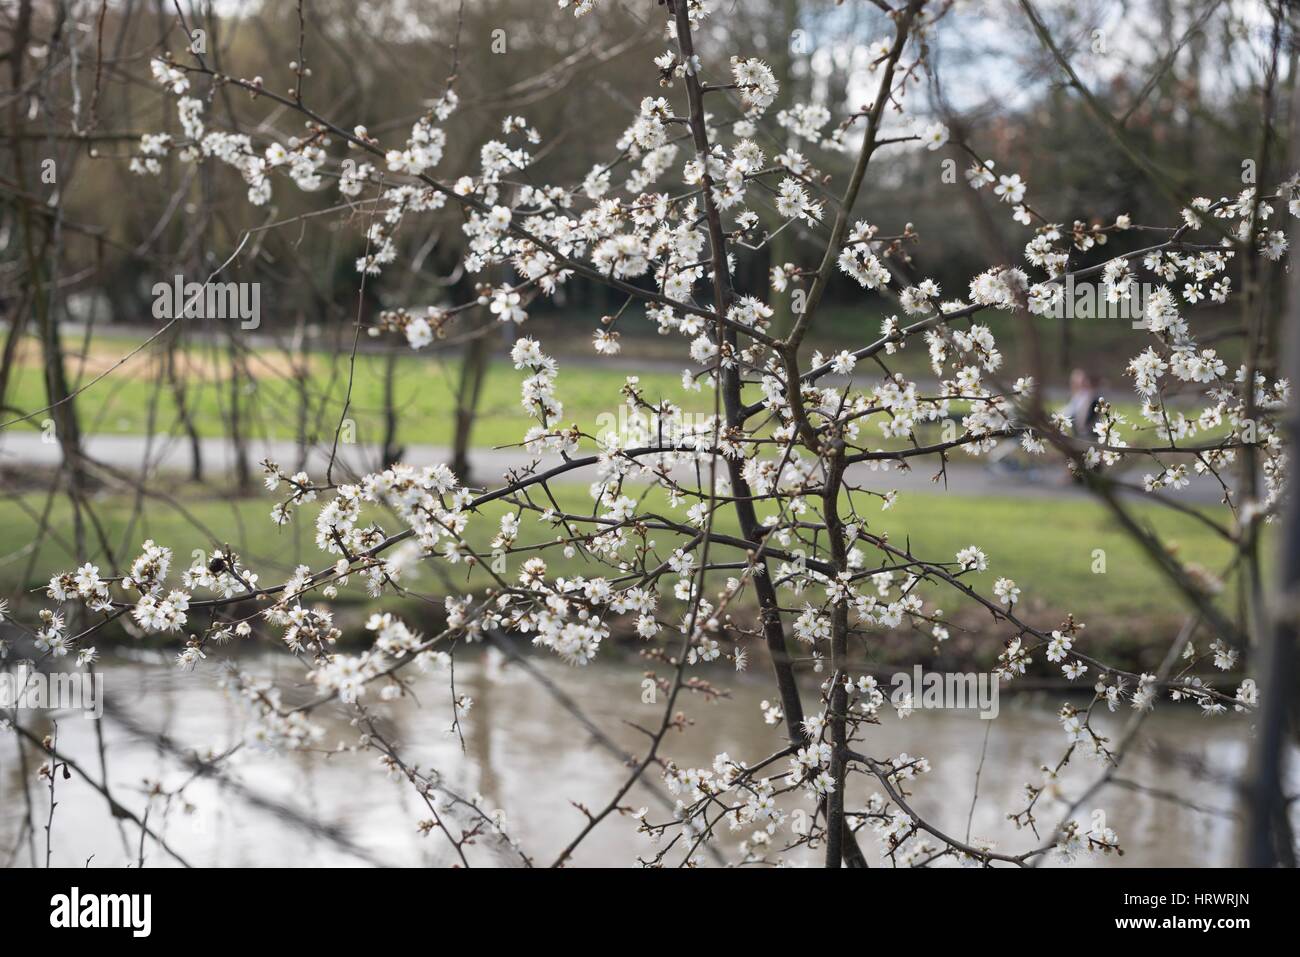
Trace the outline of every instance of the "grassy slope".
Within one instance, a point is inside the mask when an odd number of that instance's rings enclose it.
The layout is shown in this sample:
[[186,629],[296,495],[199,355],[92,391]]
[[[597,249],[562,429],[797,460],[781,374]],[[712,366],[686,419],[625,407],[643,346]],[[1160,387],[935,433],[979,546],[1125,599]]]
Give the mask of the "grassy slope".
[[[591,435],[615,422],[620,409],[620,391],[628,375],[637,375],[647,400],[667,399],[690,411],[712,412],[710,393],[685,391],[678,372],[621,361],[593,362],[584,340],[566,343],[586,359],[561,361],[557,389],[564,406],[563,424],[576,423]],[[181,432],[177,401],[154,355],[147,350],[93,386],[77,400],[85,433],[137,434]],[[453,433],[453,413],[459,377],[458,356],[403,352],[397,357],[394,389],[399,444],[450,445]],[[281,351],[269,348],[248,354],[245,374],[256,382],[241,398],[242,429],[246,435],[293,439],[298,433],[302,391]],[[520,405],[520,385],[526,375],[503,357],[490,362],[472,442],[481,448],[516,444],[532,421]],[[185,401],[200,436],[217,437],[230,434],[230,388],[226,356],[201,343],[186,350],[195,371],[185,375]],[[348,391],[349,355],[313,353],[303,387],[308,397],[308,435],[319,441],[331,441]],[[362,353],[357,357],[348,416],[356,422],[355,441],[377,445],[383,438],[384,381],[388,359],[382,355]],[[78,376],[78,362],[69,363],[74,382],[87,384],[106,364],[118,360],[140,344],[138,340],[101,336],[93,345],[97,362]],[[19,368],[13,391],[14,406],[26,411],[43,407],[46,401],[39,369],[28,362]],[[891,365],[929,380],[931,375],[923,346],[916,344],[891,360]],[[873,422],[859,440],[868,448],[901,448],[909,444],[899,439],[884,439]],[[878,380],[878,368],[864,365],[858,380],[865,385]],[[1132,424],[1140,421],[1135,403],[1123,401],[1118,404]],[[920,442],[936,441],[940,435],[934,426],[917,428]],[[42,415],[14,427],[40,429]],[[674,339],[676,359],[686,365],[682,344]],[[758,388],[748,387],[746,399],[759,399]],[[1117,396],[1130,400],[1132,392],[1112,388]],[[965,404],[956,402],[952,409],[960,414]]]
[[[869,500],[858,504],[875,532],[887,531],[894,545],[911,544],[914,554],[927,559],[951,561],[959,548],[978,543],[990,557],[990,571],[976,576],[976,583],[988,593],[995,578],[1005,574],[1021,584],[1025,608],[1038,623],[1050,625],[1064,612],[1130,630],[1174,620],[1180,611],[1178,601],[1148,561],[1099,506],[1087,500],[979,499],[917,494],[903,497],[893,510],[883,513]],[[189,565],[191,551],[229,542],[260,572],[264,583],[286,574],[299,561],[321,568],[326,563],[312,542],[313,505],[303,510],[296,523],[279,530],[268,521],[271,498],[222,502],[184,492],[178,497],[187,514],[163,501],[150,501],[137,516],[128,500],[109,498],[96,502],[96,513],[114,547],[129,555],[148,537],[175,549],[178,563]],[[72,516],[65,500],[56,501],[50,514],[49,533],[38,541],[39,516],[45,506],[45,495],[30,493],[0,501],[0,528],[6,529],[6,553],[0,559],[0,588],[12,595],[21,584],[45,581],[53,571],[71,567]],[[1226,545],[1198,522],[1165,510],[1145,509],[1139,513],[1186,555],[1215,570],[1228,555]],[[441,594],[466,582],[466,568],[439,562],[450,578],[425,571],[411,585],[424,593]],[[472,542],[485,553],[502,505],[485,509],[490,517],[471,523]],[[557,485],[554,490],[567,512],[591,511],[583,488]],[[557,551],[547,555],[553,573],[600,574],[598,567],[585,565],[580,557],[565,562]],[[533,518],[524,518],[524,542],[551,536]],[[1095,549],[1105,550],[1105,574],[1092,573]],[[661,552],[672,545],[673,535],[659,532],[653,536]],[[951,594],[940,599],[950,614],[964,604]],[[719,520],[720,531],[735,533],[734,522],[727,518]],[[389,532],[401,527],[390,517],[379,521]],[[208,530],[208,534],[194,527],[191,517]],[[520,560],[510,561],[512,575]]]
[[[89,433],[145,434],[152,420],[158,432],[180,432],[180,419],[174,394],[161,375],[154,357],[145,352],[86,392],[78,402],[84,430]],[[450,445],[459,371],[459,357],[406,353],[397,359],[394,398],[398,413],[400,443]],[[638,374],[648,396],[668,398],[694,409],[712,408],[701,392],[687,396],[677,372],[639,371],[629,364],[604,366],[592,362],[561,364],[557,395],[565,405],[564,424],[576,422],[591,431],[602,413],[616,413],[626,376]],[[255,392],[246,395],[242,415],[247,435],[295,438],[301,401],[298,383],[288,376],[288,367],[274,350],[266,350],[264,357],[252,356],[247,369],[256,383]],[[485,447],[517,443],[530,422],[520,403],[520,384],[527,375],[502,358],[493,360],[484,384],[473,444]],[[306,384],[310,410],[308,434],[332,439],[348,388],[348,355],[314,354]],[[366,444],[383,441],[385,356],[362,353],[357,358],[349,415],[356,423],[356,441]],[[217,437],[229,434],[230,386],[224,376],[189,375],[185,400],[200,436]],[[12,396],[15,406],[25,411],[43,407],[46,402],[39,369],[28,364],[20,369]],[[95,349],[113,361],[139,344],[128,340],[101,339]],[[190,352],[205,368],[227,369],[225,359],[212,358],[208,347],[196,346]],[[94,377],[93,373],[73,379],[82,385]],[[39,429],[41,416],[23,426]]]

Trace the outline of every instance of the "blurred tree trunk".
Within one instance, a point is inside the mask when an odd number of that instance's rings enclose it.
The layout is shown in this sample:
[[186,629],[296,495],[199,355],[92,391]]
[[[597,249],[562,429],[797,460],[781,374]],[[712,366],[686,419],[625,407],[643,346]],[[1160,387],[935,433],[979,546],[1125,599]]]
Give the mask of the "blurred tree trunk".
[[[1299,689],[1296,645],[1300,622],[1300,507],[1293,484],[1279,536],[1278,576],[1271,627],[1264,627],[1254,659],[1261,700],[1256,717],[1256,734],[1245,779],[1245,837],[1242,864],[1253,867],[1295,866],[1292,830],[1288,818],[1289,804],[1283,787],[1287,778],[1286,756],[1297,735],[1295,700]],[[1295,382],[1300,374],[1300,270],[1292,270],[1289,292],[1286,365],[1283,370]],[[1294,405],[1288,411],[1286,426],[1290,447],[1288,472],[1292,483],[1300,473],[1300,422]],[[1300,230],[1293,229],[1294,242],[1300,242]]]
[[311,402],[309,389],[312,360],[307,343],[305,310],[299,309],[296,316],[294,332],[287,354],[290,358],[292,376],[297,397],[297,422],[296,433],[298,452],[297,471],[306,471],[312,439],[310,425]]
[[[46,268],[51,243],[56,244],[63,192],[56,156],[47,155],[30,165],[25,149],[27,96],[21,93],[27,81],[24,70],[31,38],[32,0],[23,0],[19,7],[13,34],[13,44],[8,52],[12,88],[9,102],[15,182],[20,193],[15,201],[28,287],[28,303],[42,347],[43,377],[47,403],[63,458],[63,473],[73,500],[79,499],[87,482],[76,405],[69,385],[57,315],[50,294],[56,279]],[[38,207],[46,218],[38,221],[30,197],[40,197],[52,183],[54,203]],[[7,362],[16,358],[18,330],[24,323],[17,321],[4,351]],[[62,45],[62,17],[55,24],[47,47],[50,52]],[[79,510],[74,509],[78,517],[78,545],[81,541]],[[46,180],[47,163],[54,177]]]
[[405,450],[397,444],[398,419],[395,401],[395,382],[398,366],[398,349],[392,348],[386,358],[384,380],[384,419],[385,427],[382,450],[382,465],[385,469],[399,462],[403,456]]
[[62,453],[64,469],[72,495],[80,495],[86,484],[85,463],[82,454],[82,442],[75,401],[67,378],[65,357],[57,318],[45,290],[50,280],[46,275],[43,250],[38,250],[30,214],[25,209],[20,217],[27,247],[28,266],[33,292],[33,307],[42,346],[43,370],[47,402]]
[[229,335],[229,344],[228,353],[230,366],[229,375],[230,388],[229,392],[230,406],[229,425],[231,442],[234,450],[236,479],[240,494],[247,494],[253,489],[252,476],[243,428],[241,410],[241,366],[232,331]]
[[[184,356],[189,356],[179,341],[179,337],[174,337],[169,345],[165,361],[166,372],[181,423],[189,442],[191,455],[191,480],[199,483],[202,479],[202,457],[201,442],[188,401],[187,388],[182,376],[177,374],[176,359],[178,350]],[[188,374],[188,362],[185,370]]]
[[[1300,631],[1300,507],[1294,483],[1300,472],[1300,419],[1294,398],[1286,413],[1285,426],[1290,445],[1288,459],[1289,496],[1278,538],[1277,582],[1269,621],[1259,628],[1254,672],[1259,676],[1259,707],[1256,716],[1256,732],[1244,785],[1245,828],[1242,864],[1253,867],[1294,866],[1296,862],[1286,789],[1287,756],[1297,736],[1296,694],[1300,689],[1297,670],[1297,636]],[[1292,268],[1289,276],[1284,332],[1285,352],[1281,374],[1295,383],[1300,375],[1300,269]],[[1291,94],[1291,121],[1289,153],[1292,163],[1300,153],[1300,103],[1296,103],[1300,87],[1293,87]],[[1300,243],[1300,227],[1292,225],[1290,238],[1292,250]]]
[[463,483],[468,483],[471,472],[469,453],[473,424],[476,417],[488,366],[489,349],[487,342],[492,327],[483,325],[469,341],[462,359],[457,396],[451,468]]
[[8,392],[13,369],[17,361],[19,345],[26,328],[28,314],[31,307],[29,290],[24,290],[20,297],[14,301],[13,307],[8,314],[9,329],[0,363],[0,411],[6,410],[20,413],[23,411],[8,402]]

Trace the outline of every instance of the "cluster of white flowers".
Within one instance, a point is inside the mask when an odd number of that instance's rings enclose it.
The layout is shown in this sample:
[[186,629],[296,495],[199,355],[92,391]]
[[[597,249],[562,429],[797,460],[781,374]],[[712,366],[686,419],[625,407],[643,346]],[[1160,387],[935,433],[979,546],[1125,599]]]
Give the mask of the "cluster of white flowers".
[[770,67],[760,60],[752,58],[744,59],[732,56],[731,67],[733,81],[741,91],[742,99],[751,117],[761,115],[774,101],[779,92],[779,86]]

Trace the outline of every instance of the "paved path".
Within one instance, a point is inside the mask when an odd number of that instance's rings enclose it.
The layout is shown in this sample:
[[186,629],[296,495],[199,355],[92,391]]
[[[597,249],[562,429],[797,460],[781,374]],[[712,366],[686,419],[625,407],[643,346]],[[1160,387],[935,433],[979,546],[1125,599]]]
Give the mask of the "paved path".
[[[998,472],[981,462],[964,461],[960,452],[950,458],[946,485],[930,481],[938,463],[930,459],[908,471],[877,472],[862,462],[848,470],[849,481],[878,491],[933,492],[975,496],[1048,497],[1087,496],[1087,492],[1057,474],[1022,474]],[[141,435],[92,435],[85,438],[85,451],[92,460],[132,474],[140,474],[142,461],[148,463],[147,471],[154,475],[188,475],[191,461],[188,441],[177,437],[155,437],[151,444]],[[33,431],[0,431],[0,467],[57,467],[61,462],[61,448]],[[474,482],[479,485],[495,485],[507,471],[525,468],[534,458],[520,450],[476,448],[470,453]],[[288,469],[296,469],[300,459],[299,446],[292,440],[253,439],[246,443],[248,460],[254,469],[266,457]],[[372,445],[340,444],[334,478],[346,478],[374,470],[380,464],[381,450]],[[225,438],[207,438],[200,441],[205,478],[212,479],[233,472],[236,460],[234,443]],[[1187,503],[1218,503],[1220,496],[1218,485],[1212,478],[1193,477],[1192,485],[1178,493],[1178,500]],[[416,444],[407,448],[402,460],[416,467],[451,461],[449,447]],[[329,459],[329,446],[309,448],[306,467],[313,476],[322,476]],[[590,470],[577,469],[567,479],[586,484],[590,479]],[[558,456],[542,456],[542,469],[562,463]],[[683,469],[680,478],[690,481],[695,470]],[[1141,472],[1135,472],[1130,481],[1140,481]]]

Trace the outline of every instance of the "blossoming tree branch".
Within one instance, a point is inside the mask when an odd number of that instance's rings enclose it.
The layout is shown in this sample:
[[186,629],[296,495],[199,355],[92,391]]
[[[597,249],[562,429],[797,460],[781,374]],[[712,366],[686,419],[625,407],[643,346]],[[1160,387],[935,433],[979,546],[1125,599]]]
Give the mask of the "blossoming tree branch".
[[[1286,263],[1286,213],[1300,214],[1300,177],[1274,175],[1267,185],[1205,181],[1198,196],[1161,180],[1177,217],[1143,224],[1126,213],[1101,219],[1033,189],[1010,155],[982,155],[933,104],[931,51],[954,6],[944,0],[879,0],[864,102],[843,116],[816,102],[774,108],[781,90],[772,68],[751,50],[714,54],[696,42],[704,26],[733,15],[718,0],[664,0],[636,5],[663,48],[641,66],[644,96],[580,182],[547,182],[535,167],[551,132],[512,111],[464,168],[447,168],[462,112],[453,75],[407,131],[341,122],[313,96],[310,47],[300,49],[289,84],[223,72],[210,57],[180,47],[152,58],[149,72],[180,128],[141,136],[128,161],[145,190],[170,168],[208,167],[242,180],[254,208],[289,190],[320,196],[319,214],[362,238],[356,288],[402,266],[402,240],[433,216],[457,209],[474,296],[464,301],[357,312],[357,335],[403,340],[419,352],[482,312],[519,331],[510,353],[529,427],[515,442],[529,464],[485,485],[465,485],[448,467],[395,465],[348,481],[333,461],[319,473],[264,462],[268,522],[311,528],[320,559],[283,580],[249,564],[236,542],[187,566],[166,541],[147,541],[121,575],[87,562],[51,578],[42,608],[18,618],[43,655],[94,662],[96,635],[118,620],[171,641],[182,670],[254,639],[271,640],[312,685],[311,701],[290,707],[276,687],[231,665],[225,680],[247,710],[256,740],[279,749],[320,749],[319,708],[346,707],[363,748],[420,797],[424,832],[437,832],[464,865],[489,844],[523,865],[566,865],[597,826],[640,832],[642,865],[773,864],[812,857],[828,866],[963,864],[1031,867],[1054,860],[1123,853],[1123,840],[1086,792],[1045,814],[1065,765],[1089,761],[1099,787],[1120,768],[1131,739],[1099,729],[1101,716],[1128,713],[1132,728],[1155,708],[1258,717],[1256,680],[1222,681],[1269,626],[1263,600],[1262,529],[1283,515],[1290,444],[1282,427],[1290,386],[1249,330],[1235,365],[1194,333],[1189,313],[1252,295],[1237,280]],[[509,817],[460,792],[439,769],[412,764],[376,717],[411,691],[414,674],[442,675],[460,721],[474,704],[454,687],[455,655],[480,641],[524,641],[580,670],[601,657],[615,634],[634,634],[652,675],[656,719],[628,715],[642,739],[616,792],[580,795],[562,851],[543,860],[514,836]],[[927,554],[877,527],[905,471],[935,476],[1010,445],[1096,498],[1150,561],[1186,613],[1184,628],[1158,636],[1144,671],[1108,663],[1083,610],[1044,621],[979,540],[951,554]],[[895,700],[863,663],[882,634],[907,633],[921,650],[943,643],[972,608],[980,616],[979,655],[1003,687],[1031,678],[1065,679],[1086,695],[1059,708],[1060,752],[1046,767],[999,767],[1026,780],[1022,801],[1005,809],[1019,840],[994,846],[963,833],[964,806],[926,817],[913,806],[931,764],[924,756],[882,754],[873,729],[915,703]],[[530,311],[577,280],[603,285],[623,303],[590,331],[594,354],[617,356],[638,323],[677,343],[682,385],[709,411],[693,417],[630,375],[616,397],[631,427],[594,435],[572,423],[557,396],[565,371],[529,328]],[[1009,312],[1025,337],[1083,280],[1099,282],[1109,303],[1128,302],[1150,284],[1132,353],[1114,358],[1115,391],[1098,402],[1088,432],[1048,406],[1040,370],[1006,361],[986,317]],[[987,266],[955,291],[916,271],[910,253],[927,241],[908,221],[879,221],[859,198],[881,166],[905,151],[956,150],[968,157],[960,189],[1020,233],[1019,249],[986,243]],[[672,753],[692,702],[714,697],[717,661],[762,671],[772,690],[754,721],[781,727],[781,745],[769,753],[717,755],[711,766],[684,766]],[[427,634],[376,603],[411,593],[404,581],[413,562],[475,572],[475,587],[444,596],[445,626]],[[854,347],[826,354],[811,345],[828,287],[838,282],[889,316]],[[1234,551],[1227,566],[1211,570],[1172,550],[1135,506],[1140,502],[1200,516]],[[344,652],[329,602],[350,591],[373,603],[364,650]],[[786,229],[807,239],[754,283],[736,266],[768,252]],[[1179,499],[1192,479],[1216,482],[1223,509],[1204,513]],[[1031,3],[1022,4],[1068,87],[1074,70]],[[265,110],[256,127],[230,125],[223,104],[235,94]],[[629,791],[656,779],[672,794],[666,806],[633,807]],[[586,17],[605,0],[561,0],[547,17]],[[582,482],[589,507],[562,508],[553,485]],[[932,378],[908,378],[897,358],[924,353]],[[1234,581],[1247,597],[1240,615],[1215,596]],[[1168,401],[1192,387],[1200,408],[1190,413]],[[1143,476],[1140,485],[1119,477],[1127,463]],[[847,156],[847,176],[822,169]]]

